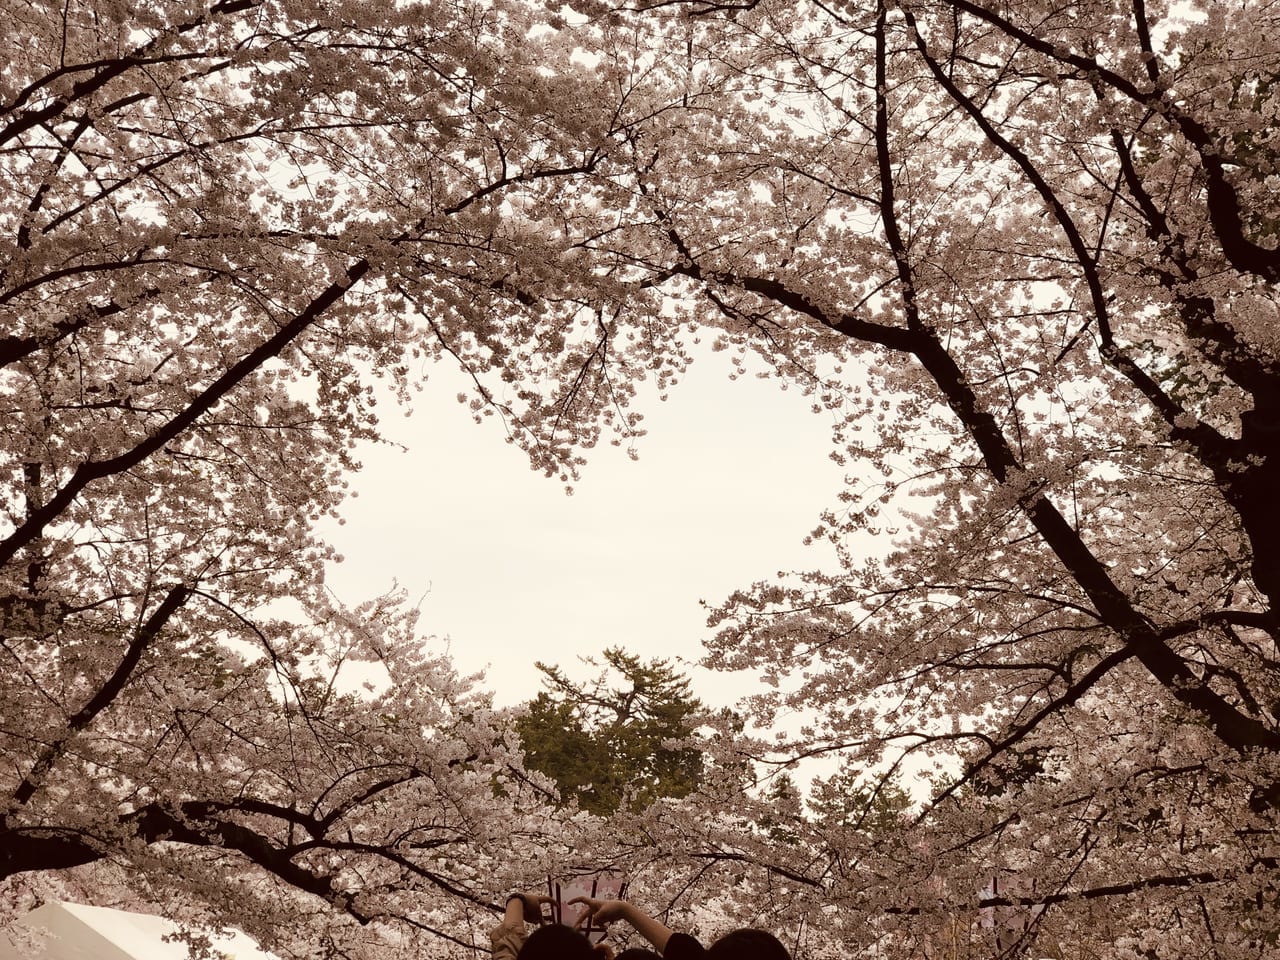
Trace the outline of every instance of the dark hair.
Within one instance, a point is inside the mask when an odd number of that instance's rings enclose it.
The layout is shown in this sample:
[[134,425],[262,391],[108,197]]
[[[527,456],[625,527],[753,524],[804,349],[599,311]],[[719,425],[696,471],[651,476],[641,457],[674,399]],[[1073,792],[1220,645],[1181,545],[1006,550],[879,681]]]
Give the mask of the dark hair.
[[709,960],[791,960],[789,953],[782,943],[773,935],[765,931],[751,928],[742,928],[733,931],[718,939],[709,949],[707,953]]
[[661,960],[661,955],[651,950],[640,947],[629,947],[616,955],[614,960]]
[[595,951],[587,937],[580,932],[562,924],[551,924],[539,927],[532,932],[518,953],[518,960],[599,960],[599,954]]

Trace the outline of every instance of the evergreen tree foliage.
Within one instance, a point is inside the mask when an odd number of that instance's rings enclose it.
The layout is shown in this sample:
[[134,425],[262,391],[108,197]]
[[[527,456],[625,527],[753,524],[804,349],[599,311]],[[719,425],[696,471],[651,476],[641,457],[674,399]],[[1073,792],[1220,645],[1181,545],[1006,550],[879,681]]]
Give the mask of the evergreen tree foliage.
[[701,703],[692,695],[688,679],[664,659],[643,660],[618,648],[608,648],[603,653],[605,668],[591,683],[577,684],[559,667],[538,662],[546,688],[528,703],[528,712],[517,721],[528,766],[551,777],[559,786],[563,802],[575,801],[583,809],[602,816],[611,815],[625,803],[632,809],[642,809],[661,797],[685,797],[696,787],[703,764],[698,749],[671,744],[691,733]]

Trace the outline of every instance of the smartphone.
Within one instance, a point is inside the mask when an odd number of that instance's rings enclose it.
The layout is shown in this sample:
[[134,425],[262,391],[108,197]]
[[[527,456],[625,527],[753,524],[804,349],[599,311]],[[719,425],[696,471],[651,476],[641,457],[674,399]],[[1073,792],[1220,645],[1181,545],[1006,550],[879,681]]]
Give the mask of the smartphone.
[[[548,889],[551,899],[551,921],[574,927],[588,912],[588,906],[580,903],[570,903],[574,898],[585,897],[604,899],[622,899],[627,885],[625,878],[619,873],[609,870],[597,870],[588,872],[575,873],[561,879],[548,878]],[[607,929],[588,920],[580,929],[594,945],[605,939]]]

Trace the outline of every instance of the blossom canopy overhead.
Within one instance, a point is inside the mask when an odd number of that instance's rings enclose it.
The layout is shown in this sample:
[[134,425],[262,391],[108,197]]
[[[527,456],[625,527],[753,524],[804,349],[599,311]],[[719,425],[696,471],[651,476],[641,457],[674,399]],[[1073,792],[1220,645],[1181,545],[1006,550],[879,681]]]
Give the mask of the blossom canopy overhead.
[[[1011,954],[1035,941],[1040,956],[1251,957],[1275,945],[1280,787],[1280,324],[1279,20],[1270,3],[922,0],[599,3],[185,2],[2,6],[10,21],[0,75],[0,310],[4,411],[0,588],[6,674],[0,717],[7,805],[0,863],[12,877],[115,858],[188,877],[190,902],[228,904],[228,883],[277,883],[370,924],[382,917],[436,931],[491,895],[480,873],[503,862],[497,819],[544,841],[549,820],[483,699],[421,652],[409,618],[391,602],[347,612],[326,597],[316,520],[339,509],[357,441],[377,436],[370,377],[385,376],[406,399],[422,361],[443,358],[471,376],[473,411],[498,416],[538,470],[572,482],[594,443],[639,435],[638,385],[674,383],[701,341],[762,359],[829,419],[849,481],[812,535],[836,544],[839,566],[746,587],[713,609],[709,664],[760,670],[769,684],[742,706],[760,728],[798,710],[802,730],[755,744],[729,723],[707,747],[706,790],[617,819],[693,891],[733,898],[744,864],[765,869],[753,903],[831,943],[916,955],[961,925]],[[930,770],[932,797],[910,829],[795,814],[787,829],[754,830],[745,769],[837,754],[851,771]],[[352,658],[379,664],[391,686],[368,696],[338,693],[337,665]],[[1017,926],[982,926],[977,909],[1022,909]],[[401,788],[424,819],[395,829]],[[434,891],[421,910],[401,899],[407,889]]]

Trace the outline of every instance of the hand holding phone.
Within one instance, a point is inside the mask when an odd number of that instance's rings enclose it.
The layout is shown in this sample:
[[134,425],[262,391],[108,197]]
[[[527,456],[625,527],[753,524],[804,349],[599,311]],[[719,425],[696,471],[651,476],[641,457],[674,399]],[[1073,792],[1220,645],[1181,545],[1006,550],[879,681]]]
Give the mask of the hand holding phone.
[[598,905],[620,902],[627,883],[620,875],[607,871],[597,871],[573,876],[562,881],[548,880],[553,921],[581,930],[593,944],[598,943],[607,935],[605,924],[622,916],[613,911],[601,914]]

